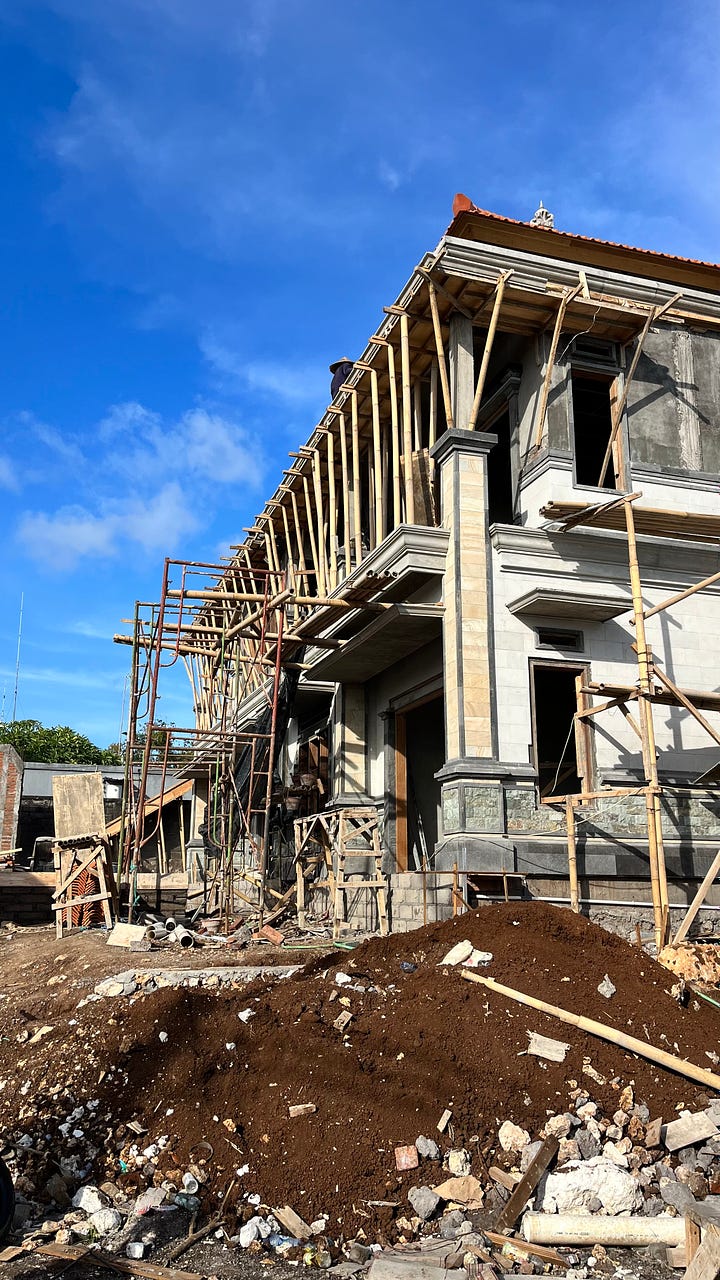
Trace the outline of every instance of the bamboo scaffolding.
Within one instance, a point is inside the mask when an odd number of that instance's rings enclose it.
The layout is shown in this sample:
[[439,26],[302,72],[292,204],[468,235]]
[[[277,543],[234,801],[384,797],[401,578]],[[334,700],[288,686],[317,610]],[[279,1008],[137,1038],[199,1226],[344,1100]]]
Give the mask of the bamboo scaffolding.
[[427,276],[427,282],[439,372],[443,397],[446,421],[448,430],[454,429],[454,422],[448,370],[437,301],[435,283]]
[[345,573],[346,578],[350,574],[352,565],[351,558],[350,502],[350,488],[348,464],[348,454],[346,420],[344,413],[338,412],[340,424],[340,439],[342,486],[343,516],[343,542]]
[[535,434],[534,447],[536,452],[540,450],[543,438],[546,413],[552,377],[558,345],[564,319],[568,304],[573,300],[582,287],[579,283],[574,289],[563,291],[555,321],[538,410],[538,415]]
[[400,317],[401,341],[403,433],[405,508],[405,521],[411,525],[415,523],[415,511],[412,457],[412,425],[411,382],[408,315],[403,312]]
[[481,365],[477,380],[475,392],[468,429],[475,430],[481,405],[487,374],[490,359],[507,281],[512,274],[512,270],[500,273],[495,289],[493,308],[491,318],[486,337]]
[[351,394],[351,417],[353,480],[353,529],[356,566],[362,562],[361,495],[360,464],[358,406],[358,396],[355,388],[350,388]]

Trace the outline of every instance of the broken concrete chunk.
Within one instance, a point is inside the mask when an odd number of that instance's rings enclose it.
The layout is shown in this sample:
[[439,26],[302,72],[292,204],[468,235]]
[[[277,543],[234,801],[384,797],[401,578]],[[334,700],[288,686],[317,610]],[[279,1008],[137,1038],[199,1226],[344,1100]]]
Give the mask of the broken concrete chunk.
[[537,1033],[528,1031],[529,1042],[527,1051],[529,1055],[537,1056],[548,1061],[563,1062],[570,1046],[566,1043],[543,1036]]
[[107,1206],[108,1202],[106,1197],[101,1194],[97,1188],[91,1185],[87,1185],[80,1188],[75,1194],[72,1199],[72,1204],[74,1208],[80,1209],[89,1215],[99,1211]]
[[716,1135],[720,1131],[707,1111],[693,1115],[689,1114],[682,1115],[676,1120],[666,1125],[662,1136],[664,1144],[669,1151],[676,1151],[683,1147],[692,1146]]
[[610,978],[606,973],[602,981],[598,986],[597,990],[604,998],[609,999],[616,993],[616,988]]
[[474,949],[473,943],[466,939],[456,943],[438,964],[445,965],[455,966],[464,962],[470,957]]
[[470,1172],[471,1164],[471,1160],[468,1152],[464,1149],[456,1149],[448,1152],[445,1161],[447,1168],[452,1175],[458,1177],[462,1177],[466,1175]]
[[290,1118],[295,1118],[314,1114],[317,1110],[316,1104],[307,1102],[309,1103],[294,1104],[290,1105],[288,1109]]
[[573,1117],[567,1113],[550,1117],[544,1127],[544,1131],[547,1135],[551,1135],[560,1138],[566,1138],[569,1134],[573,1125]]
[[576,1129],[574,1139],[578,1147],[580,1156],[585,1160],[591,1159],[599,1155],[601,1151],[601,1144],[597,1137],[584,1127]]
[[520,1170],[524,1173],[530,1165],[543,1146],[543,1142],[538,1140],[530,1143],[522,1150],[520,1161]]
[[512,1151],[519,1153],[523,1151],[530,1141],[530,1137],[527,1131],[510,1121],[506,1121],[500,1126],[498,1137],[501,1146],[504,1151]]
[[126,1246],[126,1256],[131,1259],[136,1260],[142,1260],[146,1255],[148,1251],[148,1247],[143,1241],[131,1241]]
[[91,1214],[89,1218],[89,1223],[98,1236],[103,1236],[111,1234],[119,1229],[123,1221],[122,1215],[115,1208],[103,1208]]
[[411,1187],[408,1193],[408,1199],[416,1215],[423,1221],[428,1221],[437,1211],[441,1202],[440,1197],[429,1186]]
[[444,1132],[452,1118],[452,1111],[449,1109],[445,1109],[440,1118],[436,1127],[439,1132]]
[[463,1205],[470,1210],[482,1208],[484,1195],[481,1183],[472,1174],[450,1178],[432,1189],[443,1200],[450,1203],[455,1202]]
[[434,1159],[436,1160],[440,1158],[440,1149],[437,1143],[430,1138],[420,1135],[416,1140],[415,1146],[417,1151],[420,1156],[428,1159]]
[[343,1032],[352,1020],[353,1016],[350,1011],[345,1010],[334,1020],[333,1025],[339,1032]]
[[539,1197],[538,1209],[545,1213],[576,1213],[593,1212],[598,1206],[605,1214],[614,1215],[628,1213],[640,1207],[643,1199],[641,1190],[630,1172],[600,1156],[587,1161],[569,1164],[548,1175]]

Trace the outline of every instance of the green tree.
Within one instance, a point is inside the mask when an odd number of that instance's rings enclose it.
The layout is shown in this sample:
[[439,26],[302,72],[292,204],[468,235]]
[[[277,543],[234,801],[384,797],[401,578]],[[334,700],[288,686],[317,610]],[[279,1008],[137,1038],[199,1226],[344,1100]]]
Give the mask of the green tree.
[[113,749],[101,750],[86,737],[67,726],[44,727],[39,721],[29,719],[9,722],[0,722],[0,743],[10,743],[25,761],[48,763],[97,764],[117,762],[105,758]]

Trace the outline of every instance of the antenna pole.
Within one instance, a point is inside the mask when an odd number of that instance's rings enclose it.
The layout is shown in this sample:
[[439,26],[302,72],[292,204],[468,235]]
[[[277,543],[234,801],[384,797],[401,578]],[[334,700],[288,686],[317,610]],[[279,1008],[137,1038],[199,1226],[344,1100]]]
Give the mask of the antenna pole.
[[24,592],[21,594],[18,631],[15,678],[13,700],[13,704],[12,721],[15,722],[16,718],[16,714],[18,691],[22,627],[24,596]]

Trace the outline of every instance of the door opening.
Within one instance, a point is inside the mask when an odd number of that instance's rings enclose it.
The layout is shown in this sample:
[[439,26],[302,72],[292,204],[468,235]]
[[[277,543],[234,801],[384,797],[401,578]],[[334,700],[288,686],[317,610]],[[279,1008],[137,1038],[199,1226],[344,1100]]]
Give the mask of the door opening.
[[588,675],[586,667],[559,663],[545,664],[532,662],[531,667],[533,738],[535,762],[538,773],[540,799],[552,795],[565,795],[588,789],[589,780],[584,775],[587,769],[581,762],[581,756],[589,760],[589,752],[581,741],[582,751],[578,751],[578,735],[588,731],[582,722],[577,732],[574,717],[577,708],[576,677]]
[[396,855],[398,870],[414,870],[433,865],[435,847],[438,839],[441,787],[435,776],[445,762],[444,698],[441,694],[418,705],[396,712],[395,760],[396,766]]
[[575,480],[577,484],[610,489],[617,489],[613,458],[607,470],[601,487],[600,475],[612,428],[612,398],[614,379],[604,375],[584,373],[572,370],[572,397],[573,438],[575,459]]

